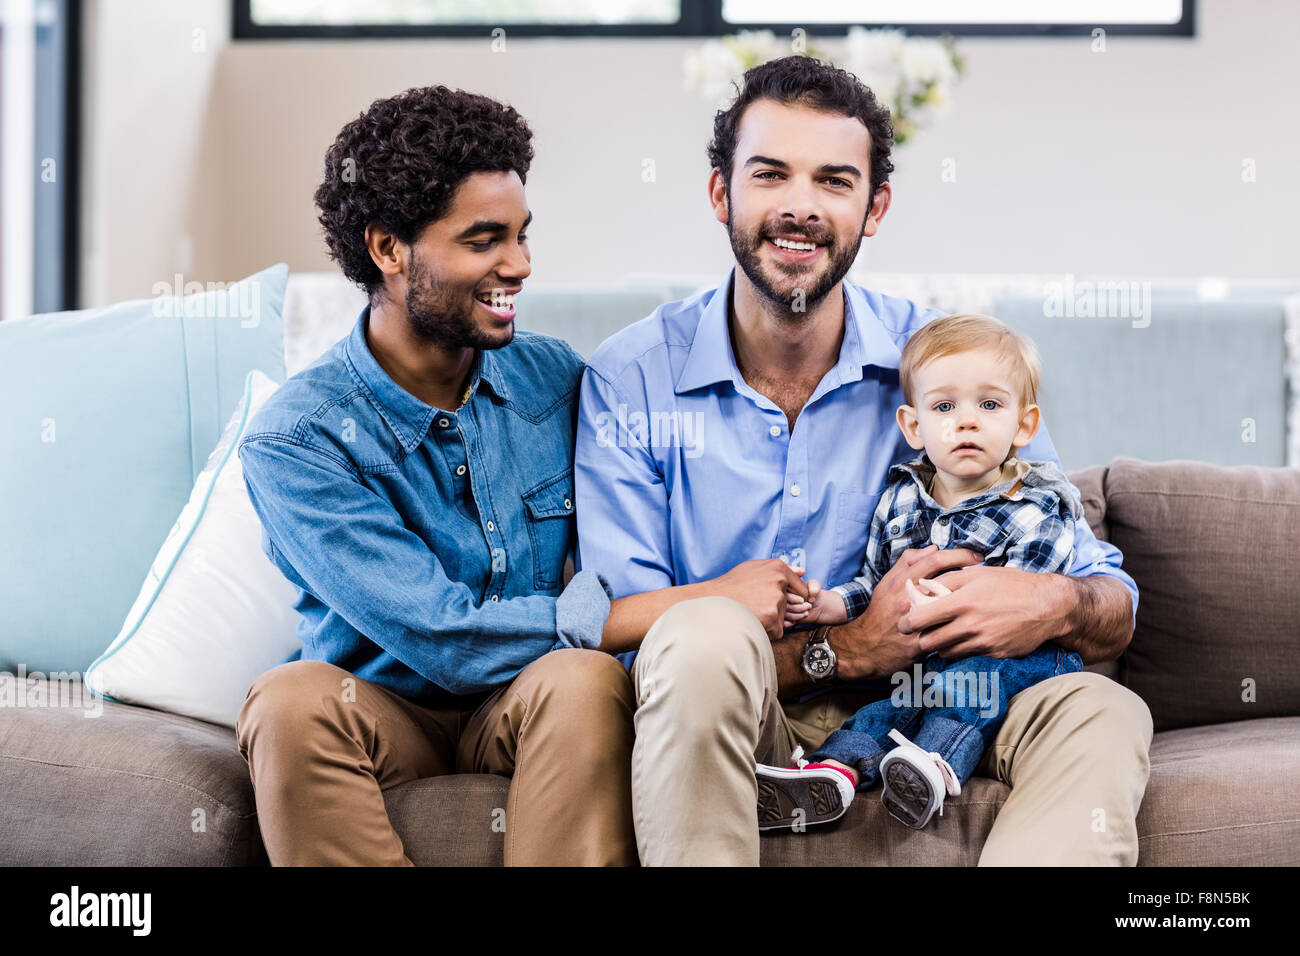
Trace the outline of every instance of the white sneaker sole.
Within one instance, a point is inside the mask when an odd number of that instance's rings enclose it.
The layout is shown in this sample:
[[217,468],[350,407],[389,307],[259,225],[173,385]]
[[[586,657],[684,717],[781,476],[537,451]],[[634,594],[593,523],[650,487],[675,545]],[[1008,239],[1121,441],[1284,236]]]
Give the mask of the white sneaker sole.
[[758,788],[758,825],[760,830],[788,829],[833,821],[843,815],[855,792],[846,777],[839,771],[827,768],[805,769],[782,768],[759,764],[756,768]]
[[890,814],[910,828],[923,829],[942,806],[946,792],[942,775],[932,762],[923,757],[915,760],[907,748],[899,747],[887,753],[881,762],[880,771],[883,784],[882,802]]

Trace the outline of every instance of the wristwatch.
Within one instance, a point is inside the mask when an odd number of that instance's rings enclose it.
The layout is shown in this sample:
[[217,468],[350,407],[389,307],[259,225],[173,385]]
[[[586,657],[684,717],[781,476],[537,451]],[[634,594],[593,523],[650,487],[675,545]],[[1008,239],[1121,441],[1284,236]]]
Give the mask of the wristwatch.
[[817,683],[828,681],[835,676],[837,665],[837,658],[828,641],[828,636],[831,629],[829,625],[823,625],[815,630],[805,646],[802,655],[802,666],[805,673]]

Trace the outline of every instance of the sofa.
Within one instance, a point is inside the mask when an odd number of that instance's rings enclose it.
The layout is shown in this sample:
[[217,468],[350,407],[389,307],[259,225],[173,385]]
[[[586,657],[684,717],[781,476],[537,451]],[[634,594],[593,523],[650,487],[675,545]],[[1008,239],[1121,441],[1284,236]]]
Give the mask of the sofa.
[[[1142,594],[1134,640],[1118,662],[1091,668],[1130,687],[1149,704],[1154,721],[1150,781],[1138,816],[1139,865],[1300,865],[1300,654],[1300,559],[1292,546],[1300,537],[1300,469],[1244,467],[1227,468],[1188,461],[1153,463],[1121,458],[1068,474],[1083,494],[1088,519],[1098,537],[1119,545]],[[105,702],[102,717],[87,720],[80,708],[55,706],[0,712],[0,864],[266,866],[248,772],[230,728],[140,707]],[[875,795],[854,802],[842,820],[801,834],[767,834],[761,839],[763,865],[973,865],[1009,788],[1000,782],[976,776],[926,831],[910,831],[889,818]],[[493,824],[506,802],[507,778],[459,774],[412,781],[385,792],[386,805],[410,858],[419,865],[494,865],[502,862],[503,836]]]
[[[1139,817],[1139,865],[1300,865],[1300,645],[1300,469],[1182,459],[1155,462],[1122,455],[1066,473],[1080,490],[1093,531],[1120,548],[1141,592],[1134,638],[1120,660],[1088,668],[1137,692],[1152,712],[1151,776]],[[232,393],[250,368],[264,368],[278,380],[312,355],[314,345],[295,358],[292,309],[280,316],[284,267],[274,267],[256,323],[188,316],[184,324],[136,313],[131,333],[161,342],[156,353],[106,336],[118,318],[73,316],[58,326],[93,332],[78,366],[66,341],[47,348],[58,368],[42,366],[46,331],[0,334],[0,440],[15,453],[0,471],[0,670],[44,659],[44,671],[79,670],[110,642],[233,404]],[[230,726],[107,700],[93,720],[65,684],[49,684],[39,707],[0,707],[0,865],[266,866],[249,775]],[[765,834],[761,842],[764,865],[974,865],[1009,787],[977,776],[925,831],[909,831],[888,817],[875,793],[855,801],[843,819],[802,834]],[[413,781],[385,792],[388,811],[411,859],[420,865],[494,865],[503,861],[499,810],[506,806],[508,779],[486,775],[452,775]],[[16,464],[49,406],[58,424],[60,466]],[[84,392],[90,405],[114,395],[124,407],[92,410],[123,426],[107,445],[67,402]],[[66,480],[83,493],[67,500],[69,515],[36,501],[46,483]],[[682,290],[642,290],[623,303],[629,321]],[[111,455],[129,424],[132,450],[95,471],[87,448]],[[318,341],[327,343],[356,313],[346,301]],[[185,415],[164,429],[148,409],[183,405]],[[91,542],[87,524],[101,515],[118,523]],[[550,298],[557,321],[575,314],[570,301],[558,294]],[[12,411],[25,395],[40,387],[50,390],[28,410]],[[175,374],[152,372],[173,354],[185,356]],[[108,351],[117,357],[110,369],[94,358]],[[129,488],[102,489],[125,474]]]

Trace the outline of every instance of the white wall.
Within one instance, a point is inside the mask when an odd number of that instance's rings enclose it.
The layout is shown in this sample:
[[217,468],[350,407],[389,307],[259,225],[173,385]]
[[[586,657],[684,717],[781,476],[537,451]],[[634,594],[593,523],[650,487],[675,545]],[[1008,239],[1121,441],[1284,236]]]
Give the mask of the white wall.
[[[730,262],[725,236],[704,203],[712,107],[681,87],[682,59],[695,40],[508,40],[506,53],[492,53],[487,40],[229,42],[226,0],[100,0],[89,4],[87,83],[86,306],[142,294],[180,268],[188,279],[228,281],[280,260],[299,272],[330,269],[312,201],[324,152],[340,127],[376,98],[432,82],[464,87],[511,101],[534,126],[538,156],[529,180],[535,282],[610,282],[632,273],[719,275]],[[886,272],[1060,272],[1163,276],[1296,277],[1300,270],[1293,224],[1300,220],[1300,126],[1295,120],[1300,80],[1300,5],[1288,0],[1201,0],[1196,39],[1110,37],[1106,53],[1092,53],[1089,39],[964,39],[968,71],[951,116],[895,153],[895,202],[878,237],[864,244],[864,265]],[[941,182],[941,162],[956,160],[957,182]],[[207,51],[191,51],[194,28],[206,28]],[[1241,182],[1244,158],[1256,161],[1257,182]],[[641,181],[644,158],[655,159],[657,182]]]
[[224,213],[217,172],[224,160],[224,146],[214,146],[209,138],[219,124],[221,104],[210,99],[230,30],[228,0],[88,0],[84,5],[81,186],[81,306],[92,306],[149,295],[155,282],[173,282],[176,271],[189,278],[219,279],[224,255],[218,239]]

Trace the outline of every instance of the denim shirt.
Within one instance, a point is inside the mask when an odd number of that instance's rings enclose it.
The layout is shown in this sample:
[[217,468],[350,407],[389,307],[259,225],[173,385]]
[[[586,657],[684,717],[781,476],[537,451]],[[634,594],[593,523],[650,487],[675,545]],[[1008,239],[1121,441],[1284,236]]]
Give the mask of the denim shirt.
[[509,681],[525,666],[553,648],[599,646],[612,595],[606,578],[595,570],[583,570],[562,588],[564,564],[575,548],[573,451],[582,358],[561,339],[519,330],[506,348],[476,352],[467,403],[455,410],[437,410],[399,387],[377,362],[366,343],[370,307],[364,309],[350,334],[277,390],[255,416],[238,450],[250,498],[263,526],[263,549],[299,592],[299,658],[327,661],[414,701],[431,701],[484,692]]

